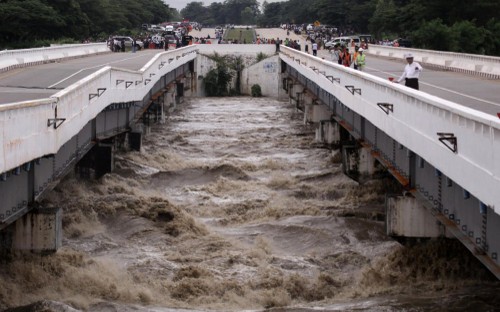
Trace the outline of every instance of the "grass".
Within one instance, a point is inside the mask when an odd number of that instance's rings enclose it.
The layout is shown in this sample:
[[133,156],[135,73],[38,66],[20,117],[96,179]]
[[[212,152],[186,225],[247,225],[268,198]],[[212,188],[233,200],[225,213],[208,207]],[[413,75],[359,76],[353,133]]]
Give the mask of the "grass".
[[234,42],[236,41],[239,43],[247,43],[249,44],[253,42],[256,35],[255,34],[255,30],[253,29],[236,28],[234,29],[226,29],[224,35],[224,40],[226,41],[230,41]]

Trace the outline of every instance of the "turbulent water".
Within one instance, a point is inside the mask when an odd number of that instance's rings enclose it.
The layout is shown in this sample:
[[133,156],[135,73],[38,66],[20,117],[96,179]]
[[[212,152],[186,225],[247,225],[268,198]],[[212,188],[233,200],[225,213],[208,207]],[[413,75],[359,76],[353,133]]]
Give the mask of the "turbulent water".
[[314,126],[304,124],[302,115],[288,103],[266,98],[189,98],[162,124],[157,124],[145,138],[142,152],[119,152],[116,163],[116,171],[95,182],[69,177],[47,197],[45,205],[63,207],[64,247],[54,255],[14,255],[0,266],[0,309],[24,306],[10,311],[185,311],[211,310],[224,311],[260,310],[287,311],[325,310],[333,311],[493,311],[500,306],[500,285],[461,245],[451,241],[436,240],[406,247],[385,236],[383,220],[385,192],[394,190],[395,185],[390,179],[373,181],[361,185],[343,176],[336,153],[313,142]]

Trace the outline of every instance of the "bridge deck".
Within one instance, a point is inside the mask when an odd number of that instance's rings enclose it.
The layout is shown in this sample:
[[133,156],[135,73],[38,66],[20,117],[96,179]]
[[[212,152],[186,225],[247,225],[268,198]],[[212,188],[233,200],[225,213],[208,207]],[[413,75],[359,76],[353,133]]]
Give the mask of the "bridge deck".
[[[153,55],[163,50],[145,50],[134,53],[112,53],[104,55],[99,55],[14,70],[0,74],[0,104],[45,98],[68,86],[93,72],[107,65],[133,70],[138,70],[150,60]],[[494,115],[500,112],[500,80],[494,80],[453,72],[425,67],[420,79],[421,91]],[[382,78],[399,77],[405,64],[404,60],[379,58],[367,54],[367,65],[366,72]],[[332,58],[326,50],[320,50],[319,55],[327,60]]]

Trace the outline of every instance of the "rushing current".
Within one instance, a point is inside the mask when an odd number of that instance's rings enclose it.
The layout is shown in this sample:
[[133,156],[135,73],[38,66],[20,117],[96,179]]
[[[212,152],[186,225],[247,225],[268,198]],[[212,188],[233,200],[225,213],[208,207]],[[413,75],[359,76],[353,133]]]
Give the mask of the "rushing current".
[[0,265],[0,309],[26,306],[16,311],[197,311],[201,310],[232,311],[314,311],[493,311],[500,306],[500,285],[460,244],[450,240],[433,240],[405,247],[384,234],[384,199],[386,193],[398,188],[390,178],[369,181],[361,185],[343,175],[337,152],[314,142],[314,126],[303,123],[303,114],[287,102],[266,98],[186,98],[164,123],[155,124],[144,140],[141,152],[119,151],[116,158],[116,170],[98,180],[83,180],[73,176],[67,177],[44,201],[44,206],[63,207],[64,247],[52,255],[14,254]]

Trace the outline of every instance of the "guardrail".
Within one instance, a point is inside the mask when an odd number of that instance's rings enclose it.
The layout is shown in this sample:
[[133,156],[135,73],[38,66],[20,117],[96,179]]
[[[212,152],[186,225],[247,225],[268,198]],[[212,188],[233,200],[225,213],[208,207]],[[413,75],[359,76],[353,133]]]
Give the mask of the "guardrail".
[[407,53],[413,53],[415,61],[440,68],[464,73],[474,75],[478,75],[486,78],[495,79],[500,79],[500,57],[487,56],[481,55],[459,53],[419,49],[401,48],[377,45],[370,45],[366,52],[373,55],[392,58],[397,58],[404,59],[404,55]]
[[[497,193],[500,188],[500,130],[500,121],[494,116],[397,84],[393,84],[387,80],[311,56],[305,53],[281,46],[281,59],[299,71],[303,75],[316,83],[324,90],[335,96],[346,106],[368,120],[377,127],[423,158],[494,210],[500,215],[500,198]],[[452,134],[457,141],[458,150],[454,153],[441,142],[439,133]],[[376,103],[388,103],[393,105],[393,111],[387,114]],[[347,90],[346,85],[360,90],[360,94]]]
[[0,105],[0,172],[5,172],[45,155],[55,154],[59,148],[73,137],[91,120],[110,104],[123,102],[142,101],[151,88],[161,77],[179,66],[197,58],[197,46],[191,46],[175,50],[159,53],[139,71],[134,71],[119,69],[107,66],[79,81],[49,98],[33,101],[29,101]]
[[81,57],[94,54],[110,52],[110,51],[105,42],[103,43],[73,44],[43,48],[11,50],[0,51],[0,72],[11,70],[17,68],[47,63],[67,58]]

